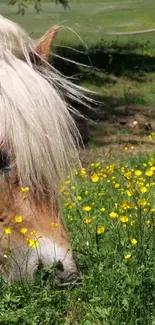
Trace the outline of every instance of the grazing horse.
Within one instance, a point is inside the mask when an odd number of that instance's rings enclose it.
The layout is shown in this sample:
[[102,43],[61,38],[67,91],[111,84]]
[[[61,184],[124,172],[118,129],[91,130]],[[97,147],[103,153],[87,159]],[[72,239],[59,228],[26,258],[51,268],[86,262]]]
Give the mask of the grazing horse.
[[53,26],[39,41],[33,40],[15,23],[0,15],[0,271],[4,279],[11,281],[19,280],[24,278],[33,279],[38,268],[58,263],[59,267],[57,273],[60,279],[69,281],[78,277],[77,267],[73,257],[70,243],[60,215],[59,199],[60,195],[60,187],[74,162],[78,160],[77,147],[78,132],[72,116],[73,108],[66,104],[63,94],[72,100],[82,102],[85,98],[78,86],[74,85],[49,64],[50,56],[50,48],[58,28]]

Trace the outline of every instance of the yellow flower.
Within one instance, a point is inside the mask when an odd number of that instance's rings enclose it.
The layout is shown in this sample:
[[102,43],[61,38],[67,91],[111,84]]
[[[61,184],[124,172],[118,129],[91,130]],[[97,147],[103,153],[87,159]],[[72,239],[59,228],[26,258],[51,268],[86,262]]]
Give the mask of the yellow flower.
[[101,212],[105,212],[105,208],[103,206],[100,210]]
[[5,233],[7,234],[11,234],[12,232],[12,228],[11,227],[7,227],[6,229],[5,227]]
[[130,206],[128,202],[129,201],[122,201],[122,208],[125,210],[130,208]]
[[146,206],[147,204],[147,200],[145,199],[140,199],[137,201],[140,206]]
[[91,181],[94,182],[98,182],[99,180],[99,176],[97,174],[93,174],[91,177]]
[[36,230],[34,230],[29,233],[33,236],[37,235],[36,234]]
[[128,197],[131,197],[133,195],[131,191],[127,190],[126,189],[126,193]]
[[135,170],[135,175],[137,176],[139,176],[143,173],[139,170]]
[[85,175],[86,177],[87,171],[86,173],[86,168],[82,168],[80,172],[80,176],[84,177]]
[[70,184],[71,182],[71,180],[69,178],[66,182],[66,184]]
[[109,215],[112,219],[117,218],[118,218],[118,214],[117,213],[112,211]]
[[64,196],[69,196],[71,194],[67,191],[65,191],[63,192]]
[[60,191],[62,194],[65,190],[65,186],[61,186]]
[[36,248],[39,246],[39,242],[36,240],[31,239],[33,238],[27,238],[27,242],[26,240],[27,246],[31,247]]
[[29,191],[29,187],[24,187],[26,188],[22,187],[21,186],[21,190],[24,194],[25,193]]
[[145,173],[146,176],[151,177],[153,175],[153,171],[150,169],[148,169]]
[[22,235],[23,233],[23,235],[27,233],[27,228],[20,228],[20,230],[19,230]]
[[146,224],[149,226],[151,221],[150,220],[146,220]]
[[77,196],[77,200],[80,201],[82,200],[82,197],[81,196]]
[[120,188],[120,184],[118,183],[116,183],[115,186],[116,190],[118,188]]
[[83,222],[87,224],[91,223],[92,221],[92,219],[90,218],[83,218]]
[[87,212],[91,211],[92,208],[89,206],[84,206],[83,209],[83,211]]
[[128,260],[131,258],[131,253],[126,254],[124,257],[127,261]]
[[102,163],[99,162],[95,163],[95,165],[96,169],[98,166],[99,168],[101,164]]
[[129,180],[132,178],[132,173],[133,172],[129,171],[125,173],[124,176],[126,178]]
[[23,220],[22,216],[15,216],[14,219],[16,223],[21,223]]
[[140,192],[143,193],[147,192],[147,188],[145,186],[141,186],[140,188]]
[[132,245],[136,245],[137,244],[137,240],[135,238],[131,238],[131,240],[130,240]]
[[97,234],[103,234],[105,231],[105,227],[103,226],[101,226],[97,228]]
[[127,223],[129,220],[129,218],[125,216],[121,216],[123,217],[120,217],[120,221],[123,223]]
[[68,209],[72,209],[74,205],[73,203],[69,202],[64,204]]
[[52,227],[57,228],[58,226],[58,224],[54,222],[52,222],[51,225]]

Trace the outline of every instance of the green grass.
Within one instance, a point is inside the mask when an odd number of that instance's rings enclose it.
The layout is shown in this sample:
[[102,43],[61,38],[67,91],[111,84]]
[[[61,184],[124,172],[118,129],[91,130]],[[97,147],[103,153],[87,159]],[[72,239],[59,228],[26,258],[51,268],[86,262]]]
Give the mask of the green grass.
[[[83,274],[83,282],[77,286],[71,285],[65,288],[55,281],[52,269],[46,270],[42,276],[38,276],[38,281],[30,285],[19,284],[8,286],[1,283],[0,292],[1,296],[0,305],[0,324],[5,325],[19,324],[26,325],[92,325],[155,325],[155,312],[154,308],[155,300],[155,231],[154,224],[155,206],[154,202],[155,196],[154,188],[155,158],[151,156],[139,155],[118,164],[111,163],[107,165],[98,163],[94,163],[76,174],[76,184],[70,183],[73,195],[63,189],[64,200],[63,209],[65,219],[72,242],[73,248],[77,263]],[[90,207],[90,211],[86,212],[84,207]]]
[[[87,82],[86,81],[81,83],[82,86],[96,92],[102,96],[103,102],[103,111],[104,109],[104,104],[112,107],[122,105],[130,105],[134,104],[144,106],[154,106],[155,100],[155,91],[154,93],[155,85],[155,73],[149,73],[145,74],[146,80],[148,77],[148,81],[140,82],[138,80],[134,80],[129,76],[122,76],[118,78],[112,78],[110,83],[110,77],[108,82],[103,82],[103,84],[97,86],[95,83]],[[135,77],[134,72],[132,77]],[[153,114],[154,109],[152,109]]]
[[[119,32],[140,30],[152,28],[155,28],[154,12],[155,8],[155,4],[154,0],[122,1],[114,0],[116,1],[112,1],[76,0],[70,1],[71,11],[65,11],[61,5],[57,6],[53,3],[47,2],[42,5],[43,10],[44,11],[37,15],[32,5],[30,5],[25,16],[23,17],[16,15],[17,7],[8,7],[7,0],[4,1],[0,0],[0,12],[7,17],[23,25],[23,26],[30,34],[32,33],[37,37],[47,30],[51,25],[59,23],[72,29],[89,45],[100,43],[102,39],[110,41],[115,40],[121,42],[135,41],[144,42],[150,40],[152,44],[155,44],[154,38],[154,34],[139,36],[108,36],[104,33],[111,32]],[[74,44],[81,43],[80,39],[72,32],[65,28],[64,31],[61,31],[58,36],[58,42]]]

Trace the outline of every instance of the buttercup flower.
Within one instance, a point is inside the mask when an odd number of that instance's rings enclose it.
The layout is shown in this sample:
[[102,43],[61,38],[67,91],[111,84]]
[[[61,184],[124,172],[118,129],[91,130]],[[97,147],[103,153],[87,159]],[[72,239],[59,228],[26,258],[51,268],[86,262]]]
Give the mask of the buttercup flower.
[[28,192],[30,190],[29,187],[21,187],[21,191],[24,193]]
[[101,226],[97,228],[97,234],[103,234],[105,231],[105,227],[103,226]]
[[27,233],[27,228],[20,228],[20,230],[19,230],[22,235],[23,233],[23,235]]
[[120,217],[120,221],[123,223],[127,223],[129,220],[129,218],[125,216],[121,216],[123,217]]
[[124,256],[125,260],[129,260],[131,257],[131,253],[129,253]]
[[87,224],[91,223],[92,221],[92,219],[90,218],[85,217],[87,218],[83,218],[83,222]]
[[20,216],[15,216],[14,219],[16,223],[21,223],[23,220],[22,216],[18,215]]
[[116,183],[115,186],[116,189],[120,188],[120,184],[118,183]]
[[124,200],[126,201],[122,201],[122,208],[125,210],[130,208],[130,203],[129,205],[128,201]]
[[135,170],[135,175],[137,176],[139,176],[143,173],[139,170]]
[[33,236],[37,235],[36,234],[36,230],[34,230],[29,233]]
[[140,199],[137,201],[140,206],[146,206],[148,202],[147,201],[146,199]]
[[83,209],[83,211],[87,212],[91,211],[92,208],[89,206],[84,206]]
[[66,184],[70,184],[71,182],[71,180],[69,178],[67,181],[66,179]]
[[27,246],[31,247],[36,248],[39,246],[39,242],[36,240],[31,239],[33,238],[27,238],[27,242],[26,240]]
[[117,218],[118,218],[118,214],[117,213],[112,211],[109,215],[112,219]]
[[52,222],[51,225],[52,227],[57,228],[58,226],[58,224],[54,222]]
[[99,176],[97,174],[93,174],[91,177],[91,181],[94,182],[98,182],[99,180]]
[[132,173],[133,172],[129,171],[125,173],[124,176],[126,178],[129,180],[132,178]]
[[151,177],[153,175],[153,171],[150,169],[146,171],[145,174],[146,176]]
[[131,243],[132,245],[136,245],[137,244],[137,240],[135,238],[131,238]]
[[147,188],[145,186],[141,186],[140,188],[140,192],[143,193],[147,192]]
[[7,227],[5,230],[6,235],[7,234],[11,234],[12,232],[12,228],[11,227]]

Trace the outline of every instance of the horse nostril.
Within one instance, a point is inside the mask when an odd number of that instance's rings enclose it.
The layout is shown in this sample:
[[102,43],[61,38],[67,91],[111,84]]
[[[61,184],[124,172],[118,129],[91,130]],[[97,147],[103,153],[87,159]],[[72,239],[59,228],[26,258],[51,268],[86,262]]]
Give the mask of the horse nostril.
[[60,261],[59,260],[56,266],[58,271],[63,272],[64,272],[64,267],[62,262]]

